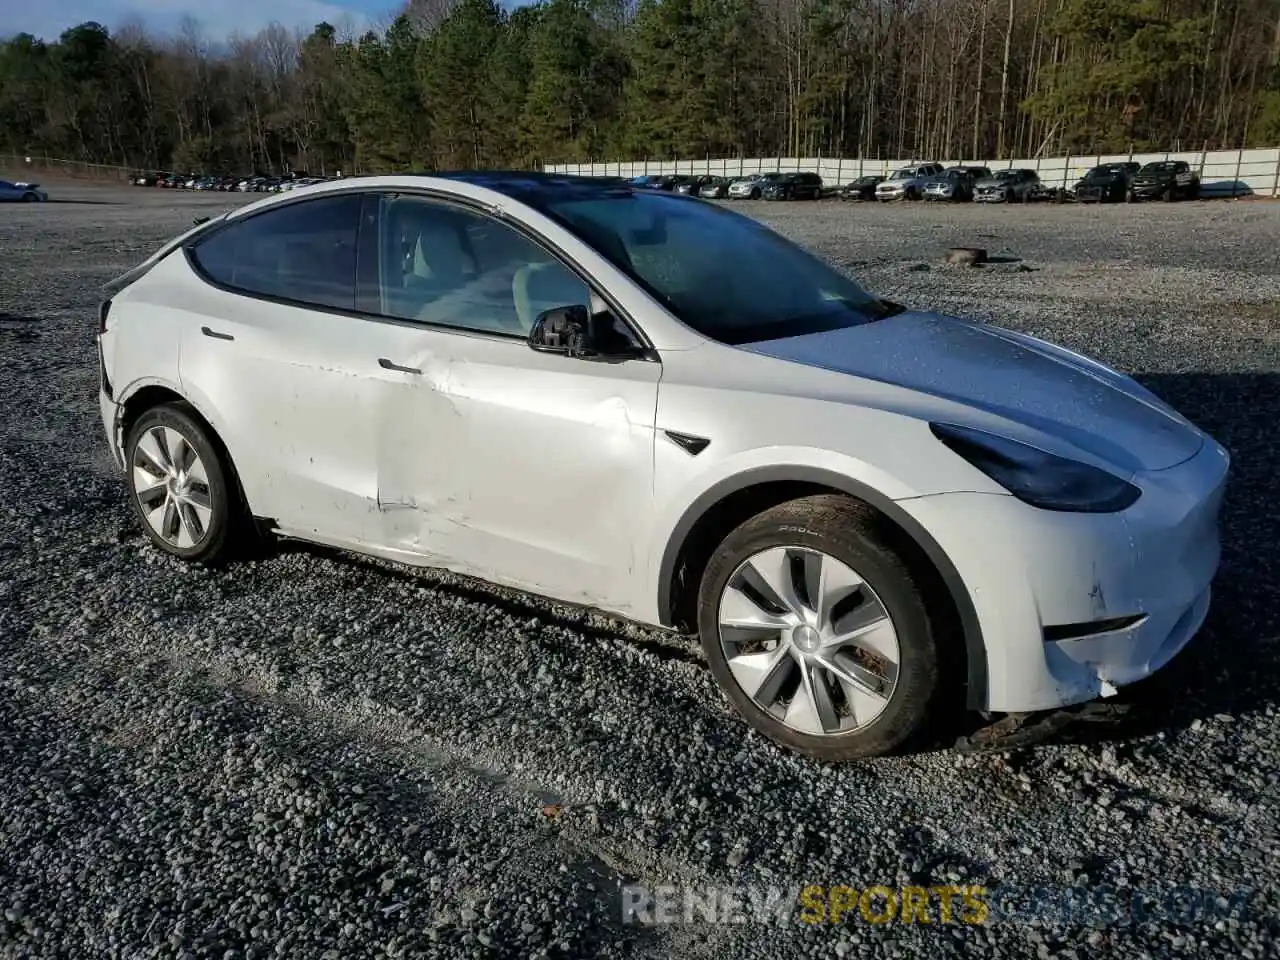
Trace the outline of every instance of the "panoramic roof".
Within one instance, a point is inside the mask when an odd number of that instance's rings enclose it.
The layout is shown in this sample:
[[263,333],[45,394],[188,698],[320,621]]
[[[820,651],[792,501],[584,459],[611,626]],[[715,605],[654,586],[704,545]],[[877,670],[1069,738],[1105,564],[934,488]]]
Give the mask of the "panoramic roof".
[[454,180],[488,188],[525,202],[612,197],[633,193],[632,189],[621,177],[596,177],[525,171],[451,171],[426,173],[421,175]]

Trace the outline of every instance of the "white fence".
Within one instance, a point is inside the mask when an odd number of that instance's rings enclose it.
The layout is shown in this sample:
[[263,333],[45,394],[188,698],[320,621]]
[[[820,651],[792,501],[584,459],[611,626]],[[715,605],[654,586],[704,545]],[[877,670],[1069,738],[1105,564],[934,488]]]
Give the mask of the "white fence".
[[[1041,180],[1049,187],[1067,187],[1083,176],[1088,169],[1104,163],[1135,161],[1142,164],[1164,160],[1186,160],[1200,175],[1202,196],[1280,196],[1280,149],[1255,149],[1251,150],[1107,154],[1031,159],[941,161],[946,165],[959,164],[985,166],[995,170],[1010,168],[1028,168],[1036,170]],[[705,174],[732,177],[758,172],[781,171],[817,172],[828,187],[846,183],[864,175],[887,175],[899,167],[932,159],[885,160],[776,157],[772,158],[618,162],[544,165],[544,171],[579,175],[632,177],[649,174]]]

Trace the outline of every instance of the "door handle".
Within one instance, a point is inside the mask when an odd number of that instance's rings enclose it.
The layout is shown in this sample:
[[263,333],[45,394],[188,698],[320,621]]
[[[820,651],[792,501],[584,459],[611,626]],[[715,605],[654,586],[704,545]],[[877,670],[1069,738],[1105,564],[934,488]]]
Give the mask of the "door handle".
[[234,336],[229,334],[223,333],[213,330],[207,326],[202,326],[201,331],[203,335],[216,339],[230,341],[234,341]]
[[397,371],[417,375],[419,375],[423,372],[418,368],[399,365],[386,358],[380,358],[378,361],[380,367],[384,369]]

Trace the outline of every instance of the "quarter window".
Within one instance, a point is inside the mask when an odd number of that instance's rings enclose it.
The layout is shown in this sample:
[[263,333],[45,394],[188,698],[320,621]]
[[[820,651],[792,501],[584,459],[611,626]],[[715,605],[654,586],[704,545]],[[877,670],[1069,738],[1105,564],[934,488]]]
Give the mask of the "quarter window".
[[504,224],[465,209],[415,196],[388,195],[381,197],[377,251],[377,292],[368,297],[362,288],[361,302],[377,301],[377,312],[389,317],[451,327],[524,337],[540,312],[558,307],[590,304],[589,288],[580,278],[539,245]]
[[200,241],[191,252],[199,268],[216,282],[239,291],[351,311],[355,306],[355,278],[357,239],[361,202],[360,195],[344,194],[290,203],[233,223]]

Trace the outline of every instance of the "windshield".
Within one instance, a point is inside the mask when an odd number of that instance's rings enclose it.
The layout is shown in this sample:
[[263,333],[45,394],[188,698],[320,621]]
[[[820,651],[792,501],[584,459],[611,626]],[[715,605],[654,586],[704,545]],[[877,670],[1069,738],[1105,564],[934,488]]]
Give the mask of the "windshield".
[[1176,162],[1168,161],[1162,162],[1153,162],[1148,164],[1142,168],[1142,172],[1146,173],[1169,172],[1174,171],[1177,165]]
[[913,179],[916,177],[916,173],[915,169],[902,169],[894,172],[889,179],[894,180],[902,180]]
[[548,203],[544,209],[644,287],[682,321],[707,337],[731,345],[854,326],[890,314],[893,310],[833,268],[752,219],[713,205],[658,193],[631,193],[585,199],[569,199]]
[[1013,179],[1018,175],[1018,171],[1010,170],[1005,170],[994,173],[994,178],[998,180]]

